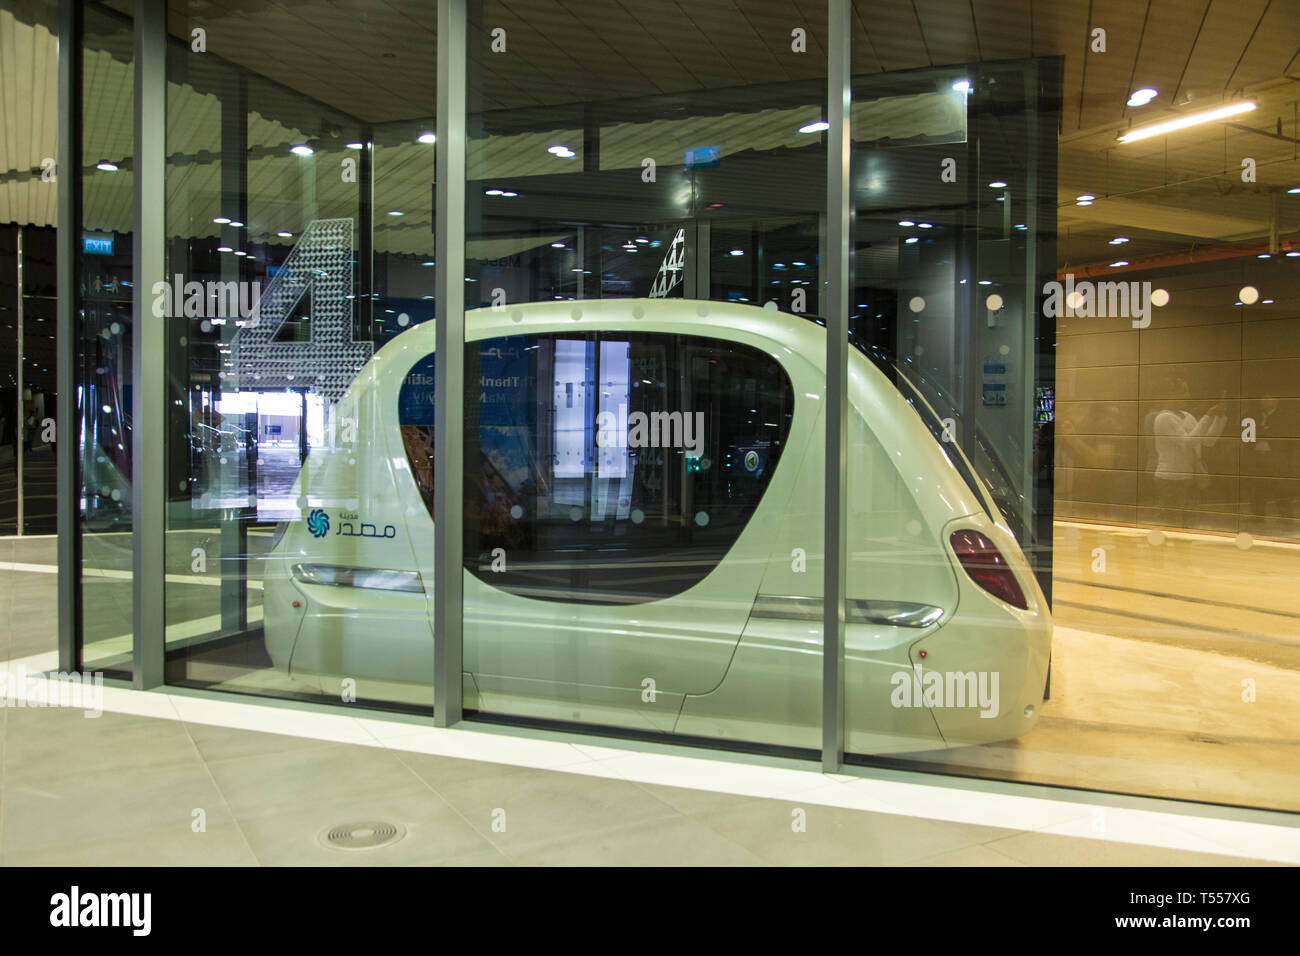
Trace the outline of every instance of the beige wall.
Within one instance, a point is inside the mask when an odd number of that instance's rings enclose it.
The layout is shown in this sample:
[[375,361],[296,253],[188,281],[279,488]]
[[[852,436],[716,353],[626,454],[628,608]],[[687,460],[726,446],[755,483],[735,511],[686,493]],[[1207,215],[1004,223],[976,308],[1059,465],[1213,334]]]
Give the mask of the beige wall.
[[[1268,260],[1248,258],[1168,270],[1118,274],[1113,280],[1147,281],[1170,292],[1169,305],[1154,310],[1149,327],[1133,330],[1129,318],[1058,318],[1055,505],[1057,517],[1300,538],[1300,259],[1275,256]],[[1198,419],[1221,401],[1228,418],[1220,438],[1200,452],[1206,475],[1192,482],[1160,482],[1154,476],[1152,420],[1160,410],[1188,411]],[[1248,284],[1260,290],[1260,303],[1236,307],[1238,289]],[[1244,442],[1242,420],[1249,416],[1258,423],[1255,443]],[[1189,399],[1175,400],[1179,377],[1188,384]]]

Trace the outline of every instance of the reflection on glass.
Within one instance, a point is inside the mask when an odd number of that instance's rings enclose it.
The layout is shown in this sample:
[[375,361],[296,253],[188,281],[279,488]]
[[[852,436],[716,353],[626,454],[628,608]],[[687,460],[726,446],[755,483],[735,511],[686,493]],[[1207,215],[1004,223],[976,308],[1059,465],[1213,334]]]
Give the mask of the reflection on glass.
[[[95,6],[86,8],[81,52],[83,77],[78,121],[82,124],[82,165],[78,221],[83,237],[78,246],[76,270],[80,356],[76,372],[79,443],[82,617],[82,667],[129,679],[132,668],[133,613],[132,578],[132,305],[131,177],[121,169],[130,168],[133,146],[130,126],[101,122],[104,116],[131,116],[133,97],[133,34],[130,20]],[[39,394],[40,386],[24,387],[25,455],[40,436],[41,422],[53,414],[53,362],[47,373],[35,368],[29,358],[24,371],[37,371],[37,383],[45,380],[48,394]]]

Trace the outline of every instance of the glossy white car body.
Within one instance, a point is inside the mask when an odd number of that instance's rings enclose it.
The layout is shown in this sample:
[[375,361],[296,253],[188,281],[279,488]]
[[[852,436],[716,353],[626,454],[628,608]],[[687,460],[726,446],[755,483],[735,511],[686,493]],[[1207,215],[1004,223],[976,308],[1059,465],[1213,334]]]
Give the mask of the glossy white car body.
[[[798,747],[820,747],[824,328],[798,317],[749,306],[664,299],[545,303],[470,311],[466,317],[467,341],[536,333],[651,332],[724,338],[775,357],[790,378],[796,400],[787,442],[759,504],[724,559],[698,583],[674,597],[628,605],[574,604],[522,597],[463,570],[465,705],[482,711]],[[846,626],[846,726],[850,753],[908,752],[1017,737],[1032,727],[1041,707],[1050,651],[1051,623],[1045,600],[1018,545],[985,498],[975,493],[902,395],[866,358],[850,350],[850,384],[847,596],[858,608]],[[403,332],[371,358],[330,416],[328,445],[312,450],[297,481],[304,519],[319,509],[330,521],[330,533],[315,537],[307,520],[292,522],[266,561],[265,642],[276,667],[335,695],[350,677],[360,698],[429,703],[433,678],[433,525],[411,473],[397,419],[398,391],[412,368],[435,348],[433,322]],[[955,530],[974,529],[995,544],[1010,566],[1029,605],[1023,611],[993,596],[965,574],[948,542]],[[385,579],[408,590],[340,585],[351,572],[313,575],[313,567],[392,570]],[[997,702],[991,707],[956,703],[950,689],[991,683],[996,674]],[[947,675],[948,695],[901,700],[903,682],[919,691],[931,671]],[[913,617],[906,624],[888,623],[891,614]]]

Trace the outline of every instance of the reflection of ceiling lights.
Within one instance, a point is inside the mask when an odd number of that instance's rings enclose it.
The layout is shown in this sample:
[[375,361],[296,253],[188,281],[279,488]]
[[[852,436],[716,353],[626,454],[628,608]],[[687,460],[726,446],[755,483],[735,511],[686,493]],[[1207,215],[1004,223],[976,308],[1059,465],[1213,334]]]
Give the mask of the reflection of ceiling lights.
[[999,180],[988,183],[989,188],[999,189],[1006,188],[1008,184],[1003,181]]
[[933,228],[933,224],[926,222],[918,222],[917,227],[923,229],[928,229]]
[[221,216],[217,216],[219,217],[214,217],[212,221],[217,224],[227,224],[232,221],[227,217]]
[[277,232],[277,236],[283,238],[290,238],[292,235],[292,233],[288,231],[281,231]]
[[395,210],[388,211],[388,215],[396,217],[405,215],[403,211]]
[[904,227],[911,227],[915,225],[915,221],[908,219],[898,221],[898,225]]
[[734,257],[744,256],[744,250],[740,249],[732,249],[729,254]]
[[1116,260],[1108,265],[1112,268],[1116,268],[1126,266],[1130,264],[1128,260],[1124,260]]
[[964,80],[955,81],[952,85],[952,89],[957,92],[968,94],[971,92],[972,88],[971,84],[968,80]]
[[1126,243],[1129,241],[1129,237],[1119,236],[1109,241],[1109,244],[1114,245],[1121,245]]
[[227,253],[232,251],[232,248],[227,246],[218,246],[216,251],[223,253]]
[[485,190],[485,195],[510,198],[515,197],[519,194],[513,191],[505,190],[498,188],[492,188]]
[[1143,88],[1133,92],[1127,101],[1127,105],[1131,107],[1138,107],[1146,105],[1150,102],[1158,95],[1158,90],[1151,88]]
[[364,144],[360,142],[354,142],[346,144],[346,148],[353,150],[360,150],[364,148]]
[[111,162],[105,161],[97,164],[95,168],[102,171],[113,172],[118,171],[118,166]]
[[816,121],[799,128],[798,132],[806,134],[824,131],[830,129],[830,124],[826,121]]
[[918,237],[909,237],[904,240],[906,244],[914,244],[919,241]]
[[314,151],[310,146],[299,144],[301,145],[295,145],[290,148],[290,152],[300,156],[309,156],[313,155]]
[[548,147],[547,152],[552,154],[560,158],[570,159],[576,157],[576,152],[570,148],[563,144],[556,144]]
[[436,142],[436,134],[432,132],[422,132],[417,138],[417,142],[424,144],[432,144]]
[[554,248],[561,249],[565,248],[565,242],[554,242],[550,245]]
[[1287,190],[1289,194],[1300,194],[1300,187],[1293,187]]
[[1199,113],[1182,116],[1175,119],[1132,130],[1118,137],[1118,142],[1125,143],[1138,141],[1166,134],[1197,125],[1252,111],[1257,107],[1254,101],[1241,101],[1227,106]]

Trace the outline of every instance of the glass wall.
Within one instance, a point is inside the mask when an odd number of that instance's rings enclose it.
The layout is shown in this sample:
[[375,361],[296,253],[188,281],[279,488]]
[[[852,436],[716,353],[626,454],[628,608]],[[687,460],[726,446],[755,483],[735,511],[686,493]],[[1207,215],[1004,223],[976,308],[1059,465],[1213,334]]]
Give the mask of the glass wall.
[[[133,100],[133,33],[130,18],[92,3],[84,8],[78,121],[81,129],[80,241],[76,267],[79,329],[78,407],[82,581],[82,668],[129,678],[132,670],[133,607],[132,584],[132,338]],[[33,392],[27,427],[49,416],[40,412]],[[32,358],[25,355],[25,370],[32,371]],[[25,499],[31,486],[25,478]],[[52,408],[52,395],[44,400]]]
[[[461,475],[464,707],[469,720],[540,723],[591,733],[815,753],[821,746],[827,293],[848,293],[845,729],[849,761],[1232,804],[1298,809],[1294,750],[1300,703],[1297,615],[1288,602],[1300,540],[1300,188],[1293,10],[1171,1],[1040,4],[874,1],[852,3],[848,288],[830,290],[827,84],[827,4],[701,2],[598,7],[478,0],[468,5],[466,142],[438,143],[434,124],[436,4],[245,4],[237,11],[173,8],[168,28],[167,284],[150,295],[167,322],[167,680],[225,690],[430,711],[434,670],[434,491]],[[129,362],[113,295],[112,253],[83,254],[86,361],[82,429],[97,436],[83,504],[103,546],[129,527],[129,458],[115,465],[109,438],[128,429]],[[435,154],[466,149],[464,271],[445,278],[465,293],[462,456],[435,460]],[[130,163],[130,145],[112,142],[106,101],[87,128],[86,210],[116,181],[103,164]],[[130,199],[87,218],[88,241],[124,256]],[[85,586],[128,587],[103,560]],[[86,69],[129,70],[126,50]],[[131,631],[96,619],[104,640]]]
[[[173,15],[168,24],[167,283],[155,291],[154,311],[166,317],[168,332],[167,676],[170,682],[248,693],[428,708],[432,685],[432,643],[425,584],[431,588],[430,544],[406,532],[406,521],[421,505],[396,493],[395,482],[411,482],[405,460],[395,457],[397,388],[377,354],[388,339],[433,317],[433,16],[415,4],[345,18],[325,3],[299,5],[289,23],[276,20],[273,12]],[[300,44],[301,31],[311,22],[311,44]]]
[[622,8],[586,25],[559,3],[530,4],[527,12],[489,0],[471,5],[469,21],[464,479],[464,661],[472,682],[465,708],[482,716],[556,720],[643,732],[813,749],[819,746],[821,510],[818,501],[825,331],[817,322],[825,188],[825,4],[718,30],[708,19],[647,17]]
[[[930,523],[921,518],[875,552],[913,568],[912,544],[935,529],[943,552],[932,571],[942,613],[929,632],[916,632],[879,689],[849,688],[876,707],[926,715],[930,741],[901,758],[905,766],[1197,800],[1298,809],[1295,764],[1297,618],[1283,596],[1296,569],[1290,382],[1300,340],[1295,322],[1300,173],[1295,154],[1297,94],[1284,75],[1295,51],[1295,19],[1265,5],[1248,11],[1159,0],[1147,5],[1062,3],[1025,18],[999,6],[856,4],[854,108],[871,109],[877,87],[917,81],[965,101],[966,136],[948,138],[944,123],[883,140],[855,128],[854,165],[868,180],[856,197],[856,296],[875,363],[938,434],[948,462],[901,477],[956,505]],[[878,493],[870,468],[854,469],[859,503]],[[874,163],[889,184],[880,197],[869,194]],[[855,451],[871,455],[879,437],[867,435]]]

